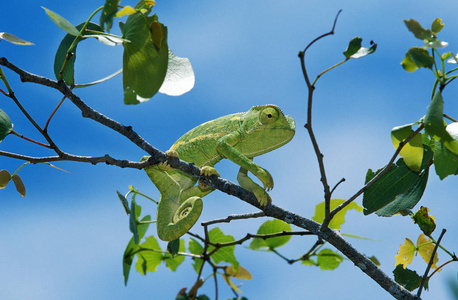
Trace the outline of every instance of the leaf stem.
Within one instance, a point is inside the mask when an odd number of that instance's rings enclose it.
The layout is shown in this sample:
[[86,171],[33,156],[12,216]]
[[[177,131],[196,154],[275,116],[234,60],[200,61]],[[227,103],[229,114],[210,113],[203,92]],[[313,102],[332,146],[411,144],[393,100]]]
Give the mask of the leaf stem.
[[36,144],[44,147],[52,149],[52,147],[50,145],[42,143],[26,137],[20,134],[13,130],[10,133],[15,135],[23,139]]

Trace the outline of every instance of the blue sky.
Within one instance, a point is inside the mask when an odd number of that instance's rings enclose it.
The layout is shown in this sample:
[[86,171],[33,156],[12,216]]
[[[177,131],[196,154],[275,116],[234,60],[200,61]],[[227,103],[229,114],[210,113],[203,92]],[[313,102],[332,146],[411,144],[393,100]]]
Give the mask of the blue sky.
[[[297,55],[313,38],[328,31],[338,10],[342,8],[335,35],[319,42],[307,53],[306,60],[311,77],[342,59],[342,54],[351,38],[361,36],[366,47],[371,39],[379,45],[376,53],[368,57],[351,61],[318,80],[314,106],[314,128],[323,153],[331,186],[345,176],[346,180],[333,195],[337,198],[348,198],[361,187],[368,168],[377,169],[387,163],[393,152],[390,137],[392,127],[417,121],[425,114],[433,81],[432,74],[424,69],[409,75],[399,65],[407,49],[421,44],[406,29],[402,20],[413,18],[427,26],[439,16],[446,25],[440,37],[449,43],[449,51],[458,52],[456,5],[453,1],[407,1],[325,1],[203,1],[157,1],[155,11],[169,31],[169,46],[177,56],[190,58],[196,75],[196,83],[192,92],[180,97],[158,96],[139,106],[124,106],[122,98],[122,84],[120,76],[107,83],[75,91],[88,104],[110,117],[132,127],[158,149],[165,151],[184,133],[199,124],[226,114],[248,110],[251,106],[270,103],[277,104],[297,121],[296,137],[284,147],[254,160],[270,171],[275,180],[275,188],[270,194],[275,204],[308,217],[314,216],[314,206],[323,200],[317,165],[305,128],[306,90]],[[62,162],[56,164],[71,174],[41,165],[24,167],[20,173],[27,187],[27,197],[21,198],[11,185],[0,191],[0,237],[0,299],[131,299],[135,297],[154,299],[172,299],[181,288],[191,286],[197,275],[186,261],[174,274],[162,265],[157,272],[144,277],[132,271],[127,288],[123,284],[121,262],[123,252],[131,235],[128,229],[128,219],[116,196],[116,190],[125,193],[130,184],[157,199],[159,194],[143,172],[106,166]],[[250,299],[298,298],[317,299],[387,299],[389,295],[347,260],[336,271],[324,271],[300,265],[288,265],[272,254],[255,252],[239,247],[237,252],[240,263],[252,273],[254,279],[243,284],[244,296]],[[23,47],[0,42],[0,55],[28,71],[53,78],[52,66],[55,52],[64,33],[51,22],[40,6],[56,11],[76,25],[84,21],[103,1],[19,1],[4,1],[0,14],[0,30],[34,42],[35,46]],[[145,154],[125,139],[89,120],[82,119],[79,110],[66,101],[53,120],[48,131],[63,151],[81,155],[103,155],[107,153],[117,158],[136,160]],[[394,268],[394,256],[406,237],[415,241],[420,232],[408,218],[396,217],[388,219],[349,212],[342,232],[373,238],[378,241],[350,240],[364,254],[377,256],[388,275]],[[451,251],[458,250],[457,225],[452,210],[457,193],[455,176],[441,181],[432,173],[421,204],[430,208],[437,221],[438,229],[447,228],[442,244]],[[93,41],[86,41],[78,47],[76,81],[87,82],[101,78],[119,69],[122,61],[122,48],[105,46]],[[38,122],[43,124],[62,96],[55,91],[31,84],[22,84],[14,74],[5,70],[16,95]],[[204,198],[203,221],[256,210],[243,202],[217,191]],[[430,282],[431,292],[423,292],[423,299],[449,299],[447,281],[457,278],[457,266],[452,264]],[[0,106],[12,119],[16,131],[33,138],[40,138],[9,99],[3,97]],[[47,150],[10,136],[0,144],[1,150],[38,156],[51,154]],[[291,244],[279,249],[287,257],[296,258],[308,250],[315,241],[310,238],[294,238]],[[247,231],[255,232],[262,220],[220,226],[227,233],[241,238]],[[458,109],[455,99],[458,89],[455,82],[444,92],[445,110],[456,117]],[[225,161],[216,166],[222,176],[235,181],[238,168],[233,163]],[[1,157],[0,169],[15,170],[23,163]],[[233,296],[220,279],[220,300]],[[424,263],[416,256],[413,268],[423,274]],[[215,290],[210,281],[201,291],[212,297]],[[155,215],[155,207],[144,200],[144,212]],[[442,251],[439,257],[443,263],[446,257]],[[122,4],[136,4],[122,0]],[[119,32],[115,23],[113,30]]]

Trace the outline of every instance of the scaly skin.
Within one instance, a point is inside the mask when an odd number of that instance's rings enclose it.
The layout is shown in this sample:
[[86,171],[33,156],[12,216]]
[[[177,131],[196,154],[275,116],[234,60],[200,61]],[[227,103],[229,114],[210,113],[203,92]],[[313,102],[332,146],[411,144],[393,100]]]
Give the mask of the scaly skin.
[[[287,143],[293,138],[295,131],[295,124],[292,118],[285,116],[276,105],[266,105],[252,107],[248,112],[229,115],[204,123],[188,132],[175,142],[166,154],[194,164],[202,169],[201,176],[219,175],[213,166],[225,157],[240,166],[239,173],[237,177],[239,184],[245,189],[254,193],[259,203],[263,206],[272,201],[266,190],[272,189],[274,185],[272,177],[269,172],[252,161],[253,157],[258,156],[276,149]],[[211,193],[213,189],[201,183],[194,177],[171,167],[166,164],[160,164],[144,168],[147,174],[159,190],[161,194],[157,211],[157,227],[158,237],[165,241],[171,241],[179,238],[191,229],[201,214],[203,204],[201,198]],[[247,174],[248,170],[262,182],[263,188],[250,179]]]

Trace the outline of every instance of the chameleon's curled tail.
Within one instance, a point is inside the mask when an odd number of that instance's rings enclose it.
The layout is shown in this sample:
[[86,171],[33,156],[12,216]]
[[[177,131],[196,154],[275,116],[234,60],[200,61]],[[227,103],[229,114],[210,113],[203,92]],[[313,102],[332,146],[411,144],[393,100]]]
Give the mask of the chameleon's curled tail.
[[171,241],[179,238],[187,232],[188,232],[198,219],[202,211],[203,203],[200,197],[195,196],[189,198],[179,205],[179,204],[170,199],[172,201],[160,201],[157,210],[157,231],[159,239],[166,241]]

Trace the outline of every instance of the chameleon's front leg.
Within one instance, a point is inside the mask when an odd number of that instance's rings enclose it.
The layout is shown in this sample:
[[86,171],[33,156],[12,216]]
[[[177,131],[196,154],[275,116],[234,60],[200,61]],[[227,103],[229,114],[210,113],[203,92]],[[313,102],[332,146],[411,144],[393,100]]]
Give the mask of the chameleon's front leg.
[[269,172],[258,165],[239,151],[233,147],[241,138],[240,133],[234,132],[223,137],[218,141],[217,148],[218,153],[229,159],[243,168],[249,171],[253,174],[263,183],[264,189],[271,190],[274,185],[273,179]]
[[241,167],[238,172],[237,179],[241,187],[253,193],[256,197],[261,206],[266,206],[268,202],[272,202],[271,198],[263,188],[262,188],[257,184],[250,178],[247,176],[248,170],[242,167]]

